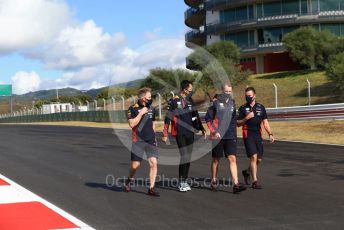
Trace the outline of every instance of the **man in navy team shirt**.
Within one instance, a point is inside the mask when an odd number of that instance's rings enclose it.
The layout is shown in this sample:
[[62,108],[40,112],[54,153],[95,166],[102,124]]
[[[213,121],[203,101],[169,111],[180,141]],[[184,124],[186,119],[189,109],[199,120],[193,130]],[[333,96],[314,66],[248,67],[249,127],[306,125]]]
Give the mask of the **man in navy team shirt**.
[[125,188],[125,192],[130,192],[133,181],[134,176],[141,163],[144,154],[146,154],[150,167],[150,186],[147,194],[153,196],[159,196],[159,193],[154,189],[157,172],[157,160],[159,153],[157,147],[156,137],[155,130],[155,120],[156,110],[152,105],[151,92],[151,88],[141,88],[138,94],[139,98],[138,102],[133,105],[129,107],[127,114],[129,125],[132,129],[132,138],[131,161],[131,167],[130,167],[128,180],[126,181]]
[[211,174],[212,176],[211,187],[213,191],[217,191],[218,181],[217,177],[220,158],[221,159],[224,155],[228,160],[230,173],[231,173],[233,185],[233,193],[238,193],[246,189],[246,187],[238,182],[238,174],[236,157],[237,149],[237,131],[236,108],[231,85],[225,82],[222,86],[222,94],[218,94],[214,99],[212,104],[208,109],[205,118],[206,121],[211,134],[212,144],[212,157]]
[[245,180],[245,184],[249,184],[250,176],[252,180],[252,189],[261,189],[262,187],[258,182],[257,175],[257,171],[258,165],[261,161],[264,153],[263,145],[262,130],[264,128],[268,134],[271,143],[275,142],[274,141],[274,137],[268,121],[265,107],[261,104],[256,102],[256,90],[252,87],[248,87],[245,91],[245,98],[247,103],[243,105],[239,108],[239,114],[237,122],[238,126],[242,126],[243,136],[247,157],[250,158],[250,163],[248,169],[242,172]]

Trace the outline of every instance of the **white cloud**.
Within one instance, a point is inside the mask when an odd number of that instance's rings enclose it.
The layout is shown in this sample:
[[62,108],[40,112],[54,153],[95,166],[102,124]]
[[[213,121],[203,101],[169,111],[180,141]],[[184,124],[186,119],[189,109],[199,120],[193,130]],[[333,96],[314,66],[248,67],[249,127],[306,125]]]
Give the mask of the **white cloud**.
[[69,87],[80,89],[84,89],[97,88],[118,83],[126,82],[137,79],[142,78],[147,75],[150,69],[158,67],[167,68],[185,68],[185,58],[191,51],[185,47],[183,38],[179,38],[177,39],[161,39],[154,41],[152,41],[134,50],[127,47],[125,48],[113,58],[111,63],[101,64],[89,67],[83,67],[78,69],[66,71],[61,77],[53,81],[43,79],[41,85],[42,89]]
[[114,59],[126,44],[126,39],[123,33],[117,33],[113,35],[103,32],[102,28],[96,26],[95,21],[89,20],[81,25],[72,27],[68,27],[62,30],[58,37],[49,44],[45,50],[44,53],[43,61],[48,69],[69,69],[92,66],[108,62]]
[[50,41],[54,37],[67,25],[72,23],[72,14],[66,3],[61,0],[50,1],[44,0],[0,0],[0,54],[14,52],[41,45],[42,43]]
[[159,38],[160,36],[160,32],[161,34],[162,29],[163,28],[160,27],[156,28],[151,31],[145,31],[144,33],[144,37],[148,40],[155,40]]
[[134,61],[134,66],[141,66],[147,68],[163,67],[164,68],[185,68],[185,58],[191,51],[190,49],[186,48],[184,38],[178,38],[176,39],[161,39],[150,42],[140,47],[137,51],[140,55]]
[[15,94],[23,94],[29,92],[38,90],[40,88],[41,80],[37,73],[33,72],[28,73],[30,72],[19,71],[21,72],[17,72],[12,78],[13,92]]
[[149,69],[158,67],[167,68],[185,68],[185,57],[192,51],[185,47],[184,35],[173,39],[161,39],[160,33],[163,28],[157,28],[151,31],[146,31],[143,36],[147,43],[135,49],[128,46],[126,36],[121,32],[110,34],[105,31],[92,20],[79,23],[64,0],[0,0],[0,55],[15,52],[21,54],[29,59],[39,60],[45,68],[53,70],[63,70],[63,75],[57,79],[46,78],[47,76],[39,76],[34,72],[20,71],[12,77],[15,93],[20,94],[35,90],[68,87],[83,89],[95,88],[108,85],[142,78],[148,73]]
[[100,64],[88,67],[84,67],[65,71],[63,75],[59,78],[55,79],[40,77],[34,72],[29,73],[21,71],[12,77],[15,93],[20,94],[38,90],[60,88],[70,87],[82,90],[94,88],[98,88],[118,83],[126,82],[137,79],[142,78],[147,75],[150,69],[158,67],[167,68],[185,68],[185,57],[191,51],[184,46],[184,40],[179,38],[180,39],[162,39],[150,42],[134,50],[127,47],[122,50],[122,52],[118,53],[116,58],[113,58],[111,63]]

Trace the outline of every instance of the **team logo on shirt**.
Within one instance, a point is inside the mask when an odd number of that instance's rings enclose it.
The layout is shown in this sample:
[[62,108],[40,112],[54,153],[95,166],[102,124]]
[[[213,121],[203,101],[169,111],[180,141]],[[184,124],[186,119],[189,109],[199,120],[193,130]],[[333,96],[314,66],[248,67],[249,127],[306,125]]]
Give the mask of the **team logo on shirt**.
[[261,109],[259,108],[256,109],[257,116],[261,116]]
[[181,109],[182,107],[182,105],[180,101],[177,101],[177,108]]
[[153,111],[151,110],[149,110],[148,114],[150,119],[154,118],[153,117]]

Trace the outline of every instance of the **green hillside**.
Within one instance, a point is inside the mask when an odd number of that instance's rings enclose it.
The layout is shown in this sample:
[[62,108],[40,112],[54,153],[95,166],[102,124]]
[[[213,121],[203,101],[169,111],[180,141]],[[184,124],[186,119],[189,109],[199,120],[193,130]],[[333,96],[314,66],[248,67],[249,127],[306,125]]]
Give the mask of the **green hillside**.
[[279,107],[307,105],[308,101],[307,78],[311,83],[311,104],[318,104],[337,103],[344,102],[344,99],[339,97],[339,91],[335,89],[334,84],[327,79],[325,72],[317,71],[297,71],[293,72],[285,72],[269,74],[254,75],[250,77],[248,82],[240,85],[234,89],[236,99],[238,104],[244,103],[243,92],[247,85],[255,87],[257,91],[257,100],[268,107],[275,107],[275,97],[273,83],[275,83],[278,87]]

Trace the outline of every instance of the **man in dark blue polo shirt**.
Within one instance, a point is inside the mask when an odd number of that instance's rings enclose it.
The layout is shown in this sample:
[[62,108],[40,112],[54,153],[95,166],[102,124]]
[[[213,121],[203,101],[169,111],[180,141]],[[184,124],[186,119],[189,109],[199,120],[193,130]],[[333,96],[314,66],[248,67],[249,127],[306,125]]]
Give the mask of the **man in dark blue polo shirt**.
[[246,184],[249,184],[250,175],[251,173],[252,185],[252,189],[260,189],[263,187],[258,183],[257,174],[257,168],[262,159],[264,152],[263,146],[262,129],[263,127],[269,135],[270,142],[273,143],[274,139],[267,117],[266,108],[261,104],[256,102],[256,90],[252,87],[248,87],[245,91],[245,98],[247,103],[243,105],[239,108],[239,114],[237,122],[238,126],[242,126],[243,136],[247,156],[250,160],[249,168],[243,171],[243,174]]
[[133,105],[129,107],[127,114],[129,125],[132,129],[132,138],[131,161],[131,165],[128,179],[125,186],[125,191],[128,192],[132,189],[130,187],[133,181],[133,178],[142,161],[144,154],[146,154],[150,167],[150,187],[148,191],[148,195],[155,196],[159,196],[158,192],[154,188],[157,172],[157,160],[159,153],[157,147],[156,137],[155,132],[155,117],[156,113],[155,109],[152,105],[151,92],[151,88],[141,88],[138,94],[139,98],[138,102]]
[[192,99],[192,93],[193,87],[191,82],[187,80],[181,81],[181,90],[179,94],[173,98],[168,102],[168,111],[165,118],[162,142],[166,142],[168,135],[168,129],[171,122],[172,129],[172,134],[176,139],[179,150],[181,156],[179,168],[179,184],[178,189],[182,192],[190,191],[191,190],[190,186],[187,182],[194,140],[194,136],[195,132],[201,131],[206,138],[206,132],[202,125],[198,112],[194,103]]
[[237,147],[237,129],[236,108],[231,85],[228,83],[224,83],[222,87],[222,94],[217,95],[214,99],[211,106],[208,109],[205,118],[206,121],[211,134],[212,144],[212,159],[211,172],[212,178],[211,185],[212,191],[216,191],[218,186],[218,179],[217,179],[219,163],[220,159],[224,156],[228,159],[230,172],[232,177],[233,187],[233,192],[238,193],[246,189],[246,187],[238,182],[238,174],[236,157]]

